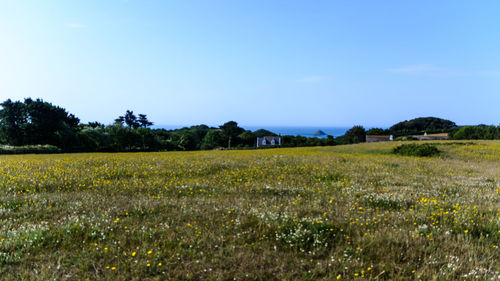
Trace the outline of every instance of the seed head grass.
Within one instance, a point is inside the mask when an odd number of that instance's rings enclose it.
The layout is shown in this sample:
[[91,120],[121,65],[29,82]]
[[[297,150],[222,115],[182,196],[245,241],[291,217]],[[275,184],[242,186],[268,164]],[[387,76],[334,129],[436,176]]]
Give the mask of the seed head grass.
[[500,141],[451,142],[432,142],[442,153],[433,157],[398,156],[390,152],[401,143],[393,142],[330,147],[227,151],[98,154],[16,155],[0,156],[0,280],[463,280],[500,280]]

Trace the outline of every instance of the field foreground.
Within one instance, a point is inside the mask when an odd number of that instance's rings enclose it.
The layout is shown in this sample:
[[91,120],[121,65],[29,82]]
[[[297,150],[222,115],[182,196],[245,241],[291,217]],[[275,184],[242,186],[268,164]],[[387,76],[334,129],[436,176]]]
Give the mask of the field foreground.
[[332,147],[208,152],[0,156],[0,280],[319,280],[500,280],[500,141],[477,142],[437,142],[437,147],[444,152],[431,158],[393,156],[390,152],[397,143],[364,144]]

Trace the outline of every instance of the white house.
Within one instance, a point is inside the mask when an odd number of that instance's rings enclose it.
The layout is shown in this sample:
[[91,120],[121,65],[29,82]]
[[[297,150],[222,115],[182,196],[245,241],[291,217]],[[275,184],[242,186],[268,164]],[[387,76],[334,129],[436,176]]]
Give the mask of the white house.
[[266,136],[262,137],[259,137],[257,138],[256,147],[265,147],[280,146],[281,144],[281,136]]

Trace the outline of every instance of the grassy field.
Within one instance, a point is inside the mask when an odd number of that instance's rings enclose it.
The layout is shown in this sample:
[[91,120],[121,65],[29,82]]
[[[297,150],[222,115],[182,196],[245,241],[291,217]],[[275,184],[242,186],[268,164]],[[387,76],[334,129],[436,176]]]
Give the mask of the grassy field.
[[19,155],[0,156],[0,279],[7,280],[346,280],[500,280],[500,141],[477,142],[437,142],[441,155],[425,158],[396,156],[390,152],[398,143],[363,144],[331,147],[233,151],[98,154]]

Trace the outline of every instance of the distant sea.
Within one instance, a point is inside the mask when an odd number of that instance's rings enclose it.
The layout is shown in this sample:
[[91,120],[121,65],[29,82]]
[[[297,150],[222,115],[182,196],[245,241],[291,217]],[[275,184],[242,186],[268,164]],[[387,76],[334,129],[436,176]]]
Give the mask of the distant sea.
[[[299,126],[241,126],[246,130],[257,131],[255,130],[264,129],[270,131],[276,134],[298,136],[311,137],[315,137],[326,138],[328,134],[336,137],[344,135],[349,128],[350,127],[315,127],[309,126],[305,127]],[[168,130],[178,129],[190,126],[176,126],[162,125],[158,125],[153,128],[162,128]],[[323,131],[327,135],[321,136],[315,136],[313,133],[319,130]]]
[[[267,130],[277,134],[286,135],[298,136],[298,135],[306,137],[315,137],[326,138],[328,134],[336,137],[344,135],[349,128],[347,127],[310,127],[278,126],[248,126],[243,129],[254,131],[261,129]],[[313,133],[319,130],[323,131],[326,134],[323,136],[317,136]]]

